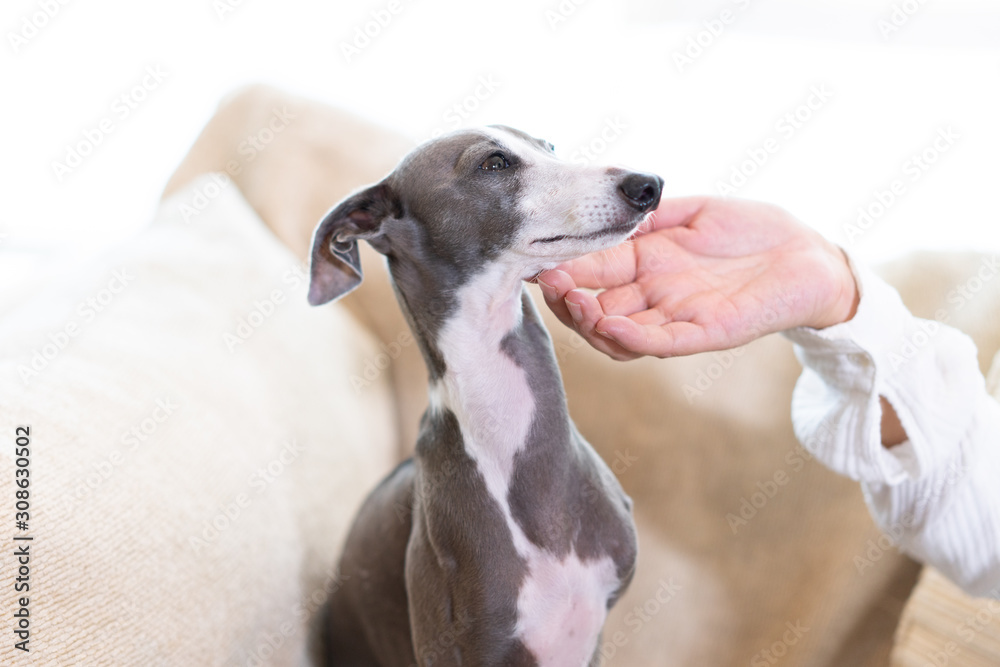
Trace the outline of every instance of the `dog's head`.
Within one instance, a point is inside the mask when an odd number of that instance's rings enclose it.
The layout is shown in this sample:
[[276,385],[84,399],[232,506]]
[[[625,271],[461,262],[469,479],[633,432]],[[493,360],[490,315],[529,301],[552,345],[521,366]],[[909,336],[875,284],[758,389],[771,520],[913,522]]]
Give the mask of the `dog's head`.
[[558,160],[551,145],[512,128],[493,126],[448,134],[421,145],[402,160],[395,170],[379,183],[356,193],[333,208],[322,220],[313,237],[309,302],[315,306],[340,297],[358,286],[362,278],[357,241],[363,238],[389,259],[390,267],[419,268],[426,275],[437,275],[453,288],[493,262],[504,261],[530,277],[569,259],[620,244],[659,203],[663,181],[658,176],[606,167],[583,166]]

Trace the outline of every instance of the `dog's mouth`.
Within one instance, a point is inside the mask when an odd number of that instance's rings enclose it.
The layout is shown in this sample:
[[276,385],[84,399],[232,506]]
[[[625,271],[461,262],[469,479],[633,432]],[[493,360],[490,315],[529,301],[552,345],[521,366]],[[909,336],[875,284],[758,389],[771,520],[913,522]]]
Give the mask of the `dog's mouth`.
[[580,241],[597,240],[609,236],[621,235],[623,234],[627,236],[636,231],[644,218],[639,219],[641,220],[615,224],[597,231],[582,235],[559,235],[534,240],[532,244],[542,244],[553,243],[565,240],[573,240]]

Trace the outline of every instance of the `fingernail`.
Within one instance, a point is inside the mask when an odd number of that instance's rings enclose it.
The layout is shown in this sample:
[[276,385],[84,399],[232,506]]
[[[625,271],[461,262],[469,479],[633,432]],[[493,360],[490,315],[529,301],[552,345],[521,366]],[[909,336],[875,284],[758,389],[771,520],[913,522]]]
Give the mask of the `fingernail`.
[[614,335],[606,329],[599,328],[599,326],[603,321],[598,323],[595,327],[595,331],[600,335],[606,338],[615,342],[618,342]]
[[571,315],[575,323],[580,323],[582,319],[582,309],[580,305],[572,302],[565,298],[565,303],[567,308]]
[[539,279],[538,278],[537,282],[546,300],[552,300],[556,298],[557,294],[554,286],[548,284]]

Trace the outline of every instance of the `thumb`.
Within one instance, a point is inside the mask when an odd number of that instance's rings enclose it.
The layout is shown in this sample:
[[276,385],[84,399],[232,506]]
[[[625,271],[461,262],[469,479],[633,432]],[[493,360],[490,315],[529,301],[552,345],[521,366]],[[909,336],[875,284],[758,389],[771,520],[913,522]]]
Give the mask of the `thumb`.
[[[634,244],[626,243],[607,250],[592,253],[566,262],[553,269],[569,275],[578,287],[593,289],[605,289],[634,282],[637,276],[637,259]],[[550,271],[540,273],[540,280],[549,277]]]
[[650,215],[649,222],[642,227],[647,231],[686,225],[697,216],[712,198],[702,196],[662,199],[656,210]]

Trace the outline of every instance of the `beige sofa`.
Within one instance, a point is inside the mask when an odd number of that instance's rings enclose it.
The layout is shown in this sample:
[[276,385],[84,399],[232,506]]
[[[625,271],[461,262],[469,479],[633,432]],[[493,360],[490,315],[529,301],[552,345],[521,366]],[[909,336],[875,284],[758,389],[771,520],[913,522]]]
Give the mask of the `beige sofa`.
[[[311,665],[316,612],[337,578],[333,565],[351,515],[368,489],[411,449],[425,399],[422,362],[406,331],[378,257],[365,252],[366,284],[342,303],[318,309],[306,307],[302,264],[312,227],[325,208],[354,188],[382,176],[407,148],[406,142],[344,114],[264,89],[250,89],[225,102],[172,180],[156,220],[140,236],[99,260],[47,280],[12,303],[0,328],[0,518],[12,527],[14,486],[13,433],[17,425],[31,425],[31,652],[0,643],[0,663],[15,665]],[[641,549],[638,575],[607,623],[603,649],[607,665],[888,665],[895,629],[921,568],[887,544],[871,521],[857,485],[812,462],[793,437],[788,406],[799,368],[787,341],[774,335],[736,351],[669,360],[610,361],[550,320],[572,412],[581,431],[610,463],[635,502]],[[923,254],[884,267],[916,314],[931,315],[978,267],[977,255]],[[990,282],[952,321],[978,343],[984,369],[1000,345],[1000,287]],[[283,104],[296,120],[253,164],[239,164],[234,142]],[[27,382],[20,370],[71,321],[80,330]],[[116,269],[132,276],[97,316],[85,321],[78,306],[107,289]],[[10,619],[18,601],[10,592],[0,595],[0,616]],[[0,562],[7,583],[13,566],[9,553]]]

